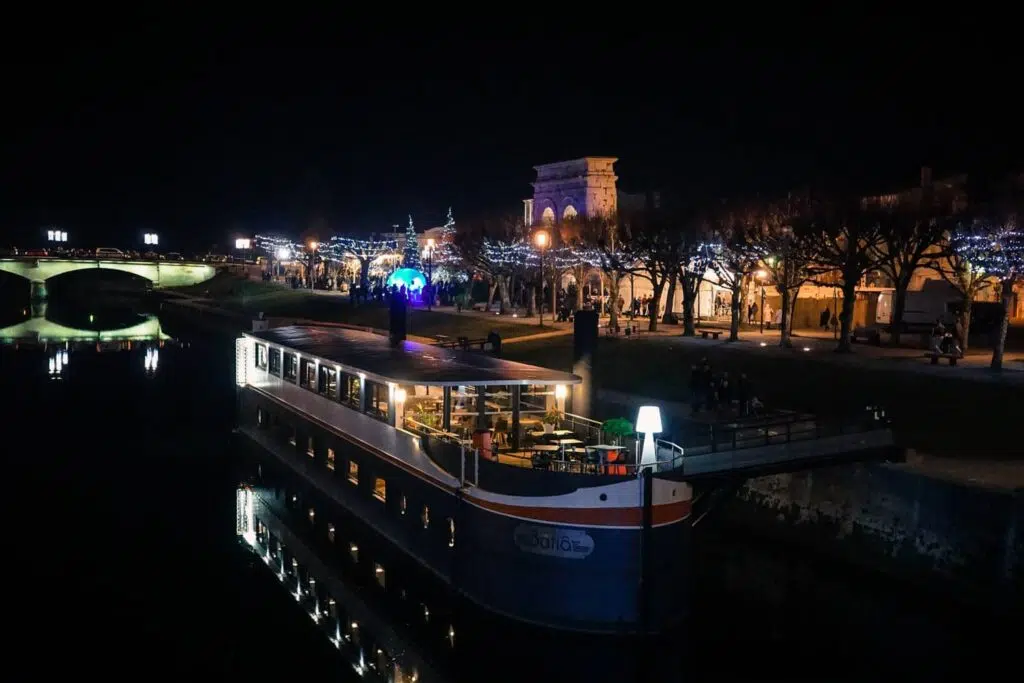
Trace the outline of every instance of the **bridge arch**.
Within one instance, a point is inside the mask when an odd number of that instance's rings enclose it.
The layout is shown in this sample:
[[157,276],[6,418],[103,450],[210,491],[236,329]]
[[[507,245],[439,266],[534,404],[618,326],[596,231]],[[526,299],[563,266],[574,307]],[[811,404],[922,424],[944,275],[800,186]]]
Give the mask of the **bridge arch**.
[[203,263],[125,260],[34,258],[0,259],[0,270],[25,278],[31,282],[31,295],[33,299],[46,299],[46,282],[51,278],[73,272],[94,269],[103,269],[125,272],[149,280],[155,288],[193,285],[211,279],[216,273],[216,268],[212,265]]

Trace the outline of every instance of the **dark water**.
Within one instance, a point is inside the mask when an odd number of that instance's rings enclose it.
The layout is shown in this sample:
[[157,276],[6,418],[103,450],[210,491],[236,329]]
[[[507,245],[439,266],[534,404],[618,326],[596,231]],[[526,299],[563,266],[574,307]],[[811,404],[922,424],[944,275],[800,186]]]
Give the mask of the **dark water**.
[[[102,353],[90,342],[57,351],[34,344],[0,344],[0,387],[3,391],[7,585],[5,662],[9,676],[37,678],[67,674],[174,679],[211,673],[314,680],[372,680],[373,670],[358,676],[271,571],[235,534],[236,486],[257,471],[254,456],[233,437],[234,363],[231,337],[171,327],[183,345],[145,341],[107,343]],[[963,672],[997,671],[1013,656],[1014,625],[981,612],[956,606],[948,596],[924,595],[913,586],[865,573],[712,526],[697,535],[693,610],[687,630],[647,644],[537,633],[475,615],[408,570],[402,578],[410,590],[432,590],[437,613],[458,615],[461,647],[451,648],[440,632],[407,626],[393,588],[383,595],[361,576],[341,574],[356,596],[450,678],[474,681],[535,679],[586,680],[869,680],[894,677],[941,681]],[[131,311],[102,309],[94,311],[60,311],[66,323],[88,327],[99,319],[127,327],[138,320]],[[4,326],[24,316],[16,310],[4,314]]]

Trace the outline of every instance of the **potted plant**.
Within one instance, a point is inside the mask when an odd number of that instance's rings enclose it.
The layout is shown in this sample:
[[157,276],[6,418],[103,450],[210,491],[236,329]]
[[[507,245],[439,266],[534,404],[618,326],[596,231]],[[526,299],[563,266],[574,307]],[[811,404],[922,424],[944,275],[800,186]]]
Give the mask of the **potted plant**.
[[556,425],[558,425],[561,420],[561,413],[555,410],[551,410],[546,412],[542,419],[544,433],[549,433],[553,432]]
[[607,437],[613,441],[613,445],[621,445],[622,438],[631,436],[634,432],[634,425],[627,419],[619,417],[612,418],[604,422],[602,426],[602,431]]

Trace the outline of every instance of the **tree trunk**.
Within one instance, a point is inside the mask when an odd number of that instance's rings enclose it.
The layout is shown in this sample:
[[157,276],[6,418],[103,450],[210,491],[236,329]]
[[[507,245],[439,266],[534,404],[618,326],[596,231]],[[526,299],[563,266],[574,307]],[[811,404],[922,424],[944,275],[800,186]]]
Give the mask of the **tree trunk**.
[[617,273],[609,273],[608,278],[609,302],[609,328],[616,332],[618,331],[618,317],[619,315],[618,306],[620,279]]
[[1001,371],[1002,367],[1009,322],[1010,310],[1013,298],[1014,278],[1007,278],[1002,282],[1001,289],[1001,307],[999,327],[995,341],[993,350],[993,354],[990,366],[992,370]]
[[842,353],[849,353],[853,351],[851,340],[851,336],[856,296],[856,287],[857,281],[851,278],[845,278],[842,288],[843,297],[841,311],[839,318],[840,326],[840,338],[837,346],[836,351]]
[[581,266],[577,266],[573,273],[576,280],[576,310],[582,310],[584,301],[583,290],[585,275],[585,269]]
[[677,273],[674,272],[669,275],[665,310],[662,317],[662,322],[669,325],[672,321],[671,316],[678,279]]
[[728,341],[733,342],[739,340],[738,334],[742,315],[741,305],[744,300],[744,279],[734,274],[731,290],[731,309],[730,332]]
[[530,317],[535,316],[537,311],[536,300],[536,285],[530,284],[527,288],[527,297],[526,301],[527,311],[527,316]]
[[685,274],[682,279],[683,299],[682,305],[683,309],[683,336],[695,336],[695,322],[694,307],[699,293],[700,279],[694,285],[690,280]]
[[665,284],[664,277],[657,283],[652,282],[652,297],[649,304],[649,331],[656,332],[658,328],[658,324],[661,295],[664,290]]
[[509,288],[509,282],[510,276],[505,275],[498,278],[498,286],[500,307],[499,310],[501,314],[505,314],[507,309],[511,307],[511,302]]
[[494,297],[497,290],[497,278],[491,278],[488,283],[488,295],[485,307],[485,312],[489,310]]
[[890,324],[891,341],[893,346],[898,346],[901,341],[901,336],[906,305],[907,292],[909,288],[909,278],[904,278],[900,277],[894,283],[892,310]]
[[781,306],[780,347],[785,348],[792,348],[791,335],[791,328],[792,310],[790,293],[788,288],[777,286],[775,287],[780,294]]
[[363,295],[366,296],[369,284],[369,275],[370,261],[367,259],[359,259],[360,263],[360,287],[363,291]]

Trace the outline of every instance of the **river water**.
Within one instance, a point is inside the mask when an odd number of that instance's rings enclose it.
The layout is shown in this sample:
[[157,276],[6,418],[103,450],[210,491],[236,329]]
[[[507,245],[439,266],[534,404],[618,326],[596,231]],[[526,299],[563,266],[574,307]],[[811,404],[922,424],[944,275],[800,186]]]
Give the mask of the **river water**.
[[[163,325],[161,332],[176,338],[118,341],[116,331],[160,322],[124,309],[50,306],[45,334],[105,330],[102,343],[0,339],[0,386],[4,395],[7,595],[7,667],[11,676],[39,678],[67,674],[171,678],[219,673],[273,677],[302,675],[306,680],[374,680],[375,669],[358,675],[282,586],[275,575],[235,534],[237,485],[261,469],[232,433],[234,352],[231,336]],[[569,680],[872,680],[898,676],[942,681],[958,672],[997,671],[1013,653],[1011,624],[957,605],[947,596],[922,594],[914,587],[716,527],[712,519],[695,537],[692,610],[686,630],[644,645],[537,633],[465,612],[460,623],[461,649],[415,629],[407,633],[409,646],[437,663],[437,670],[454,681],[521,680],[523,676]],[[352,580],[353,594],[404,633],[401,617],[369,587]],[[25,331],[30,312],[14,306],[0,323],[0,329]]]

